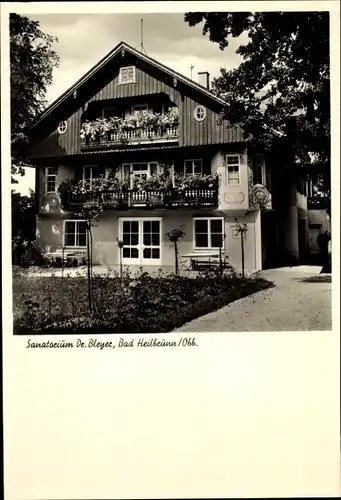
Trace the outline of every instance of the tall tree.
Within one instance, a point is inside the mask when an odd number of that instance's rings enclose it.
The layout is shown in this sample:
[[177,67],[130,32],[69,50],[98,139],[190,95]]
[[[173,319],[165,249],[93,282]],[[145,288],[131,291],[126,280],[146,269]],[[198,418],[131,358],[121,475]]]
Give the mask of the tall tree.
[[13,189],[11,195],[12,223],[12,253],[13,263],[18,264],[24,252],[28,248],[35,242],[36,234],[36,203],[34,193],[31,191],[28,196],[16,193]]
[[39,23],[17,14],[10,14],[10,31],[11,105],[11,152],[12,160],[11,165],[12,183],[18,182],[13,176],[19,174],[24,176],[24,167],[28,165],[25,155],[25,151],[28,140],[25,130],[43,110],[47,104],[45,97],[48,86],[52,83],[53,69],[59,65],[59,57],[51,47],[54,42],[58,41],[56,37],[43,33],[39,28]]
[[191,27],[203,22],[203,35],[208,34],[211,41],[218,44],[221,50],[227,48],[231,39],[247,35],[247,42],[240,45],[236,51],[241,57],[241,63],[235,69],[229,70],[221,69],[221,75],[213,81],[213,92],[224,99],[227,104],[222,116],[234,124],[238,123],[253,142],[263,144],[265,148],[285,151],[307,173],[326,195],[330,197],[330,72],[329,49],[329,12],[213,12],[205,13],[185,13],[185,20]]

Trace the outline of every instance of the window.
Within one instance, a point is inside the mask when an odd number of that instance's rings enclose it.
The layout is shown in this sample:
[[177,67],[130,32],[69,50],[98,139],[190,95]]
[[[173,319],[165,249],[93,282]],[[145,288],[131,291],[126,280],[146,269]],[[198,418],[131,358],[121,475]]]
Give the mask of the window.
[[97,166],[89,165],[85,165],[87,166],[83,166],[83,180],[89,182],[97,178],[99,178],[99,167]]
[[147,179],[152,175],[157,174],[158,165],[155,161],[150,163],[141,163],[123,164],[123,171],[126,172],[125,177],[130,176],[130,183],[132,189],[133,183],[134,179]]
[[206,108],[200,105],[194,109],[194,118],[199,122],[203,121],[206,117]]
[[148,111],[149,109],[148,104],[139,104],[137,105],[133,105],[132,108],[132,112],[131,114],[136,116],[136,115],[142,111]]
[[136,83],[136,68],[133,66],[128,66],[130,67],[126,67],[120,68],[118,83],[121,84]]
[[227,176],[227,180],[229,185],[239,185],[240,183],[240,159],[239,155],[232,155],[228,154],[226,156]]
[[265,186],[266,184],[265,167],[264,156],[262,155],[255,155],[253,163],[253,180],[254,184],[261,184]]
[[124,244],[122,252],[122,259],[123,263],[141,265],[146,264],[157,265],[161,265],[161,219],[157,218],[148,219],[140,218],[135,218],[131,219],[120,219],[120,237]]
[[223,238],[223,218],[195,218],[194,221],[194,239],[195,243],[194,246],[196,249],[203,249],[218,248],[222,246]]
[[56,182],[57,168],[55,167],[46,167],[45,173],[46,183],[46,193],[51,193],[56,191]]
[[185,175],[192,175],[190,174],[201,175],[202,173],[202,160],[200,159],[198,160],[185,160],[184,163],[184,171]]
[[78,220],[66,220],[64,223],[64,245],[67,247],[86,247],[87,243],[87,236],[86,221]]
[[59,134],[64,134],[66,132],[67,128],[67,122],[65,121],[61,121],[58,126],[57,130]]

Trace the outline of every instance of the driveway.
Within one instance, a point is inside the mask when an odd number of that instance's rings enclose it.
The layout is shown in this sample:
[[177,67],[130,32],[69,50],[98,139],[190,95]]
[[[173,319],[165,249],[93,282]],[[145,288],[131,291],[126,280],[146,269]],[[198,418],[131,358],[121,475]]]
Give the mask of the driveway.
[[182,332],[227,331],[266,331],[331,330],[331,290],[330,275],[320,275],[321,266],[299,266],[298,267],[284,268],[263,271],[260,273],[263,278],[273,282],[276,286],[241,299],[234,302],[216,311],[196,319],[184,325],[176,331]]

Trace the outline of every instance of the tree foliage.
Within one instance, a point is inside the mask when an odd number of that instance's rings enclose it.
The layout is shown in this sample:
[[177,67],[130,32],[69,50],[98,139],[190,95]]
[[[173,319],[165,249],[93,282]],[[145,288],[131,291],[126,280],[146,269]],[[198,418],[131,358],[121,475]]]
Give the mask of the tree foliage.
[[218,44],[222,51],[227,47],[232,38],[245,37],[247,42],[241,44],[235,52],[241,56],[241,63],[234,69],[229,70],[221,69],[221,75],[213,81],[213,92],[225,100],[227,105],[222,116],[234,124],[238,123],[248,136],[252,136],[252,142],[262,144],[265,148],[286,151],[292,159],[309,173],[315,182],[319,181],[324,190],[329,193],[330,185],[330,72],[329,49],[329,12],[238,12],[234,13],[222,12],[199,13],[185,13],[185,20],[191,27],[203,22],[203,35],[208,34],[211,41]]
[[12,182],[17,182],[12,176],[17,174],[24,175],[24,167],[28,165],[25,155],[25,146],[28,140],[26,133],[27,128],[45,108],[47,104],[45,97],[48,86],[52,83],[53,69],[58,66],[59,58],[51,45],[58,40],[53,36],[43,33],[39,28],[39,23],[17,14],[10,14],[10,59],[11,73],[10,77],[11,91],[11,131],[12,161],[11,166]]
[[13,263],[19,264],[24,253],[24,252],[34,244],[36,236],[36,203],[34,193],[31,191],[29,196],[22,195],[12,190],[11,202],[12,216],[12,253]]

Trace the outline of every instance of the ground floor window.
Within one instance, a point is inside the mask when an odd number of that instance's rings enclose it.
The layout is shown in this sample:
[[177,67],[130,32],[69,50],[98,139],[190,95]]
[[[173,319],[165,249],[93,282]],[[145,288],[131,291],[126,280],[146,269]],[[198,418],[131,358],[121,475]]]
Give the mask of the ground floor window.
[[194,218],[194,249],[211,249],[218,248],[222,246],[223,238],[223,218]]
[[145,264],[156,265],[161,265],[161,230],[162,218],[133,218],[129,219],[122,218],[120,221],[120,238],[123,243],[122,258],[124,264],[147,265]]
[[87,243],[87,230],[86,221],[80,220],[65,220],[64,223],[64,246],[69,247],[86,247]]

